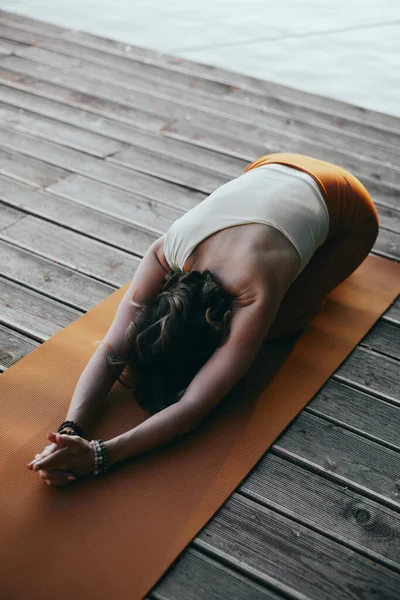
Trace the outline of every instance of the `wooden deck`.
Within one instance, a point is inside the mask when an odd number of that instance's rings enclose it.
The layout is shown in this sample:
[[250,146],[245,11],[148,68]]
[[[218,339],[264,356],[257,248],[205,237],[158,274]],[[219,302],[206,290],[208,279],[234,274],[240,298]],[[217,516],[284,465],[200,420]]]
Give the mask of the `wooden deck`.
[[[218,186],[241,173],[247,163],[263,153],[278,151],[299,152],[337,163],[353,172],[369,189],[379,210],[381,230],[373,252],[394,260],[400,260],[400,119],[238,74],[65,29],[0,11],[0,361],[3,371],[130,279],[147,247],[177,218]],[[278,440],[148,596],[158,600],[277,600],[282,598],[324,600],[394,600],[400,596],[400,303],[398,299],[319,393]]]

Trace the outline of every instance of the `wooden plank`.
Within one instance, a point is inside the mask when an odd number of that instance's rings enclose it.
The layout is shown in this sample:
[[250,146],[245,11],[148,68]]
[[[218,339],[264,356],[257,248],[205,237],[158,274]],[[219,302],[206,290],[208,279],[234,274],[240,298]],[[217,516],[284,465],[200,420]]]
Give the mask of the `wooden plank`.
[[37,347],[39,343],[32,340],[23,335],[16,332],[5,326],[0,323],[0,370],[3,371],[10,367]]
[[388,129],[382,129],[372,123],[361,122],[346,117],[328,113],[316,107],[312,107],[296,104],[288,98],[283,98],[259,93],[248,90],[243,90],[237,89],[224,98],[226,101],[235,102],[245,107],[249,106],[258,108],[263,111],[284,115],[288,118],[294,118],[304,120],[312,124],[332,129],[343,135],[353,136],[357,139],[369,140],[369,143],[373,144],[377,143],[382,146],[398,150],[398,131],[392,131]]
[[[343,135],[351,135],[356,139],[365,138],[374,144],[379,144],[397,150],[399,145],[398,133],[387,130],[382,130],[378,127],[329,114],[279,98],[269,97],[245,90],[238,90],[231,93],[232,87],[228,85],[214,84],[217,89],[204,88],[204,84],[211,83],[206,80],[195,80],[183,73],[155,65],[142,63],[123,56],[115,55],[85,46],[84,55],[85,60],[143,77],[156,77],[166,83],[179,83],[218,95],[225,94],[223,99],[225,103],[237,103],[246,107],[250,106],[275,115],[299,119],[306,123],[336,130]],[[45,55],[41,54],[41,49],[45,48],[82,59],[82,48],[78,45],[59,37],[54,39],[48,38],[40,41],[40,47],[36,46],[30,50],[32,59],[36,56],[39,62],[46,62]],[[65,69],[65,63],[60,62],[60,66]],[[51,57],[48,64],[52,64]],[[81,68],[81,63],[77,66]]]
[[287,596],[259,584],[255,580],[251,581],[252,573],[248,573],[248,576],[233,569],[194,548],[189,546],[176,560],[153,589],[150,596],[152,600],[197,600],[205,598],[209,600],[283,600]]
[[383,256],[391,259],[400,260],[400,234],[391,231],[387,231],[381,227],[379,231],[378,237],[374,246],[374,252]]
[[[221,173],[225,173],[233,178],[239,175],[249,162],[242,160],[190,144],[162,136],[147,135],[135,128],[123,126],[106,119],[100,120],[83,111],[41,98],[39,99],[34,95],[2,86],[0,86],[0,100],[6,101],[22,108],[26,108],[90,130],[97,130],[103,134],[163,156],[169,156],[193,164],[198,164],[207,169]],[[374,182],[368,184],[368,189],[375,199],[377,195],[381,200],[390,205],[385,209],[383,204],[378,207],[382,226],[394,230],[400,227],[400,212],[393,210],[395,202],[399,205],[399,193],[387,189],[382,195],[382,185]]]
[[[231,153],[249,160],[253,160],[258,156],[274,152],[290,152],[307,154],[316,158],[337,164],[348,170],[358,177],[368,189],[370,183],[379,185],[393,192],[391,197],[396,199],[396,206],[399,205],[398,183],[396,170],[390,165],[386,168],[380,163],[375,163],[364,157],[363,159],[330,149],[315,145],[311,147],[307,140],[285,138],[276,133],[264,131],[256,126],[249,126],[245,128],[240,124],[233,128],[230,122],[223,132],[221,126],[213,128],[209,115],[204,114],[200,117],[191,115],[185,120],[172,122],[163,128],[162,133],[173,138],[209,147],[227,153]],[[380,198],[378,202],[385,203]]]
[[[186,212],[143,197],[136,195],[79,175],[73,175],[57,183],[48,187],[47,191],[53,194],[73,201],[129,223],[136,224],[146,230],[160,234],[164,233],[172,223]],[[153,233],[149,233],[145,235],[151,235],[154,242]],[[137,243],[132,239],[131,244]]]
[[380,226],[384,228],[392,231],[396,233],[400,231],[400,205],[398,210],[391,206],[385,206],[380,204],[376,202],[376,207],[378,211],[379,217]]
[[394,323],[399,325],[400,323],[400,295],[390,308],[385,312],[384,317],[387,320]]
[[[45,192],[38,192],[4,177],[0,177],[0,198],[3,202],[20,209],[32,215],[40,217],[116,247],[142,256],[148,248],[163,232],[155,232],[155,226],[159,226],[163,216],[157,219],[157,208],[161,207],[160,213],[163,213],[164,206],[156,204],[156,208],[153,212],[150,207],[146,211],[146,201],[137,200],[133,197],[129,206],[130,194],[121,200],[121,204],[127,214],[125,220],[98,210],[98,196],[91,197],[85,202],[85,188],[78,191],[78,200],[70,201]],[[83,179],[89,189],[96,189],[96,182]],[[140,228],[146,226],[147,221],[149,228],[154,225],[150,232]],[[118,206],[114,206],[109,210],[119,214]],[[114,195],[118,200],[120,190],[115,190]],[[107,188],[101,190],[104,197],[107,192]],[[82,205],[79,200],[79,193],[82,193]],[[67,193],[72,186],[66,185]],[[110,187],[111,194],[115,189]]]
[[[1,211],[0,232],[8,228],[12,224],[25,216],[19,211],[7,207],[0,204]],[[0,188],[0,196],[1,194],[1,186]]]
[[57,139],[57,143],[100,157],[105,157],[121,150],[127,146],[119,142],[85,130],[44,117],[38,115],[20,108],[16,108],[8,104],[0,103],[0,124],[5,127],[30,134],[34,136],[52,141]]
[[[57,68],[63,68],[63,78],[66,72],[82,75],[89,79],[128,89],[133,91],[136,103],[140,102],[140,107],[155,112],[159,111],[161,102],[163,114],[172,119],[180,118],[189,111],[191,118],[197,117],[201,120],[203,114],[219,124],[219,130],[223,133],[225,122],[229,123],[231,132],[236,122],[241,125],[240,131],[244,132],[246,123],[250,126],[253,134],[255,129],[267,132],[281,141],[301,138],[309,146],[320,145],[329,149],[334,145],[338,150],[356,157],[361,156],[387,164],[398,165],[399,153],[387,147],[383,148],[378,145],[353,137],[349,138],[332,128],[328,130],[284,116],[266,113],[257,109],[225,102],[205,94],[201,96],[192,91],[177,90],[173,86],[169,89],[165,82],[149,82],[143,83],[136,78],[125,73],[99,66],[76,59],[53,53],[34,47],[21,50],[18,55],[28,59],[32,57],[38,59],[43,73],[43,62]],[[6,57],[0,61],[3,67],[12,69],[18,59],[14,57]],[[80,66],[74,66],[78,62]]]
[[68,56],[84,58],[100,65],[111,66],[116,70],[121,70],[131,74],[135,73],[138,78],[156,82],[172,83],[182,88],[195,88],[220,96],[232,90],[230,85],[196,77],[179,71],[167,71],[162,67],[137,61],[128,60],[124,57],[114,56],[100,50],[87,48],[58,36],[53,38],[43,33],[35,33],[28,29],[17,27],[13,23],[7,24],[3,19],[0,28],[0,36],[27,44],[31,44],[40,49],[53,50]]
[[[131,279],[140,261],[135,257],[125,252],[61,227],[29,215],[0,232],[0,238],[18,246],[55,261],[74,270],[116,287],[122,286]],[[53,244],[56,239],[58,244]]]
[[389,323],[379,320],[362,341],[362,345],[367,348],[394,358],[400,361],[400,346],[399,342],[400,328]]
[[39,341],[44,341],[61,329],[82,315],[82,313],[55,301],[31,290],[25,288],[0,276],[0,305],[1,319],[2,323]]
[[64,147],[17,132],[0,127],[0,146],[30,156],[34,156],[53,165],[63,165],[71,171],[114,186],[177,208],[186,210],[194,206],[205,197],[204,193],[183,188],[169,182],[165,182],[147,175],[137,172],[132,177],[132,171],[121,166],[106,162],[102,159],[84,154],[72,149]]
[[[275,137],[279,142],[280,146],[274,148],[270,147],[266,148],[259,139],[261,134],[271,143],[273,142],[271,134],[266,137],[266,133],[253,126],[246,126],[242,133],[244,137],[237,145],[235,140],[236,148],[243,146],[243,141],[246,145],[247,151],[252,153],[250,160],[263,153],[273,151],[286,151],[308,153],[322,159],[337,163],[351,171],[367,186],[370,181],[382,181],[395,184],[400,183],[399,175],[394,168],[390,168],[378,163],[370,163],[366,160],[343,155],[339,152],[315,146],[311,148],[305,141],[293,139],[285,141],[285,147],[282,147],[282,137],[275,133]],[[179,125],[180,133],[179,138],[189,141],[195,140],[197,145],[202,138],[204,144],[204,128],[221,129],[226,125],[213,117],[214,121],[210,122],[210,116],[203,114],[201,124],[197,117],[195,129],[191,124],[186,136],[182,135],[182,124]],[[232,151],[232,143],[228,137],[228,148],[224,148],[223,142],[227,137],[224,133],[217,135],[207,133],[207,146],[224,151]],[[232,135],[238,136],[241,131],[237,131],[244,124],[232,123],[233,127]],[[246,139],[250,134],[251,128],[258,139],[257,144]],[[170,125],[163,130],[163,134],[169,134],[174,126]],[[63,78],[64,85],[69,76],[65,74]],[[103,86],[107,88],[106,94],[110,94],[109,86]],[[214,139],[214,147],[210,143],[210,139]],[[84,82],[86,88],[90,87],[87,82]],[[188,118],[194,123],[193,119],[189,114]]]
[[[240,159],[202,148],[160,135],[151,135],[134,127],[119,124],[107,119],[99,119],[77,108],[68,106],[22,91],[3,85],[0,88],[0,101],[29,111],[33,114],[39,114],[92,131],[96,131],[102,135],[127,143],[135,147],[167,157],[175,158],[187,163],[200,166],[210,171],[220,174],[224,174],[234,177],[242,172],[248,163]],[[114,111],[110,110],[111,117]]]
[[[89,51],[91,58],[85,48],[82,54],[82,47],[60,39],[44,40],[33,46],[24,46],[17,50],[19,56],[58,68],[75,70],[85,75],[105,81],[116,82],[123,82],[126,76],[126,83],[132,82],[139,89],[145,89],[161,93],[161,90],[165,90],[165,94],[169,94],[181,92],[184,98],[192,98],[193,94],[201,91],[205,93],[209,92],[220,97],[230,91],[231,86],[209,81],[196,79],[183,73],[168,73],[160,67],[143,65],[143,63],[130,61],[126,65],[120,63],[116,69],[115,61],[109,62],[108,55],[104,53],[104,60],[91,60],[94,53]],[[110,72],[114,70],[114,78]],[[102,68],[104,72],[102,76],[101,72]]]
[[113,163],[122,165],[128,168],[143,172],[177,184],[185,186],[190,189],[201,190],[209,194],[222,185],[231,179],[229,176],[219,175],[211,173],[203,169],[198,168],[189,164],[184,164],[179,160],[165,158],[164,156],[155,156],[153,152],[147,152],[141,149],[129,148],[126,150],[111,157],[106,161]]
[[400,536],[400,518],[399,514],[347,488],[273,454],[268,453],[261,460],[239,488],[239,492],[258,502],[299,521],[303,525],[351,548],[382,564],[400,571],[400,546],[395,541]]
[[0,38],[0,55],[9,55],[15,52],[17,49],[21,49],[24,45],[13,41],[2,38]]
[[346,132],[342,129],[315,124],[295,116],[260,110],[258,106],[231,102],[205,94],[200,94],[197,89],[181,89],[177,94],[177,89],[166,80],[150,81],[140,78],[135,72],[117,71],[114,66],[102,65],[97,65],[82,59],[82,55],[77,53],[77,57],[71,57],[46,50],[36,47],[25,47],[14,53],[18,56],[85,76],[89,78],[139,91],[143,91],[156,97],[169,98],[185,106],[220,115],[221,118],[237,119],[242,123],[244,119],[267,129],[271,128],[282,135],[291,135],[311,140],[346,151],[350,151],[379,161],[392,162],[395,166],[399,158],[399,149],[400,136],[392,133],[394,142],[390,145],[386,144],[381,148],[378,138],[365,140],[358,136],[347,136]]
[[337,380],[330,379],[307,406],[306,411],[318,416],[328,418],[337,425],[341,425],[361,435],[366,435],[371,439],[395,450],[400,451],[400,438],[399,434],[400,420],[400,405],[396,406],[356,389]]
[[52,38],[67,40],[86,48],[79,50],[83,56],[86,50],[97,49],[105,52],[112,56],[118,56],[135,62],[141,62],[149,68],[153,66],[164,68],[168,77],[173,78],[175,73],[188,74],[199,79],[212,82],[218,82],[230,86],[233,93],[239,88],[257,91],[264,96],[282,99],[329,114],[339,115],[366,124],[373,124],[391,131],[396,130],[400,132],[400,120],[395,117],[360,107],[351,105],[345,102],[317,95],[311,93],[237,73],[211,65],[197,63],[190,60],[131,45],[106,38],[74,30],[64,30],[60,33],[60,29],[50,25],[3,11],[2,23],[9,26],[9,30],[14,30],[14,35],[24,35],[24,32],[34,32],[36,36],[28,43],[41,42],[40,35],[46,35]]
[[[135,127],[135,131],[141,129],[145,131],[158,132],[163,126],[169,122],[168,118],[138,110],[132,107],[105,100],[92,95],[74,91],[74,90],[25,75],[0,69],[0,80],[3,86],[11,86],[16,89],[29,91],[37,97],[46,98],[50,100],[57,100],[58,114],[66,116],[71,114],[68,106],[81,108],[85,110],[85,121],[89,123],[93,122],[102,125],[104,131],[107,131],[107,124],[114,125],[109,120],[103,121],[96,118],[91,119],[88,112],[103,116]],[[63,103],[68,104],[66,108]]]
[[[0,148],[0,174],[4,174],[17,180],[26,183],[37,188],[43,188],[67,176],[70,173],[64,169],[47,164],[36,159],[5,151]],[[0,145],[4,138],[1,135]]]
[[359,178],[362,177],[399,186],[400,182],[398,160],[394,155],[388,161],[382,160],[375,160],[348,149],[348,151],[304,138],[300,136],[290,136],[275,129],[262,127],[257,124],[235,122],[228,120],[224,121],[219,117],[204,112],[200,114],[191,110],[190,114],[176,123],[172,123],[163,129],[164,133],[179,129],[181,134],[185,129],[189,135],[180,135],[178,139],[190,140],[193,135],[198,142],[201,138],[201,131],[214,132],[208,138],[217,138],[214,144],[219,143],[221,151],[224,151],[222,144],[225,138],[237,138],[253,147],[253,157],[271,152],[286,152],[306,154],[339,165],[353,173]]
[[120,124],[108,119],[101,119],[74,107],[70,107],[44,98],[2,85],[0,89],[0,101],[31,112],[23,115],[41,115],[91,131],[95,131],[103,136],[108,137],[157,154],[166,157],[176,158],[189,164],[200,166],[212,172],[225,174],[234,177],[241,173],[248,163],[239,159],[221,154],[212,150],[201,149],[196,146],[158,135],[151,135],[134,127]]
[[[87,311],[115,291],[115,287],[103,283],[58,263],[53,260],[45,258],[0,239],[0,275],[38,293],[63,303],[80,312]],[[29,307],[26,308],[29,313]]]
[[[69,107],[63,106],[60,102],[83,108],[96,114],[105,115],[112,119],[135,125],[135,128],[140,128],[151,131],[157,131],[167,124],[166,118],[160,119],[156,116],[144,113],[115,102],[104,100],[88,94],[81,93],[24,75],[0,70],[0,80],[7,85],[11,85],[49,99],[53,98],[57,100],[56,107],[60,119],[69,121],[71,114]],[[263,153],[267,150],[263,147],[256,149],[246,142],[225,138],[205,134],[204,131],[200,134],[191,129],[181,132],[184,136],[178,133],[183,128],[172,124],[162,131],[162,140],[175,141],[186,139],[195,148],[202,148],[202,152],[212,147],[227,154],[213,153],[223,159],[228,159],[229,163],[223,165],[223,170],[234,177],[236,173],[236,168],[240,169],[256,156],[258,152]],[[394,207],[399,206],[399,193],[397,189],[376,181],[368,180],[367,186],[374,199],[382,204]],[[115,136],[117,132],[107,120],[99,122],[97,118],[88,123],[100,129],[103,134],[109,133]],[[127,136],[119,139],[133,143]],[[87,127],[88,116],[86,111],[84,119]],[[238,161],[230,168],[231,160]],[[43,110],[51,110],[51,107],[46,105]],[[246,157],[243,161],[235,156]],[[124,135],[130,136],[130,128],[126,128],[129,133]],[[143,139],[140,138],[140,143],[143,148]],[[13,102],[19,104],[15,97]],[[187,148],[186,143],[182,145]]]
[[400,574],[374,562],[355,552],[307,528],[293,520],[249,499],[234,493],[200,533],[198,539],[203,547],[216,549],[223,557],[231,557],[238,563],[278,586],[288,591],[289,597],[347,600],[354,595],[356,581],[356,590],[362,591],[363,600],[377,598],[378,589],[381,598],[387,600],[396,600],[400,583]]
[[296,463],[321,474],[382,504],[398,511],[400,507],[400,492],[398,488],[398,477],[399,455],[398,451],[394,450],[314,414],[309,411],[302,411],[292,422],[290,426],[278,439],[272,447],[273,452]]
[[398,361],[389,357],[383,356],[377,352],[363,348],[356,348],[345,362],[340,367],[336,372],[335,377],[339,377],[343,381],[351,381],[355,383],[362,389],[373,392],[379,396],[386,398],[396,403],[400,406],[400,370]]

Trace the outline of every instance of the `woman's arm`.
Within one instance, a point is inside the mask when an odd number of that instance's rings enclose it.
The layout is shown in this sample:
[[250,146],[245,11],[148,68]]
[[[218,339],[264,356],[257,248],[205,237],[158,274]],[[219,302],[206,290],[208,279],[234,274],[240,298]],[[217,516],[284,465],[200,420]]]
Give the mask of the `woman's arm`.
[[110,465],[151,449],[164,443],[197,427],[203,419],[245,374],[252,363],[277,313],[282,295],[272,290],[267,293],[261,292],[252,303],[235,311],[231,323],[230,333],[225,343],[218,348],[193,379],[182,398],[176,403],[153,415],[136,427],[106,442]]
[[158,257],[163,238],[158,238],[147,251],[134,275],[130,285],[118,307],[112,324],[102,341],[105,343],[98,347],[92,356],[81,375],[76,386],[66,418],[66,420],[72,420],[84,427],[89,423],[99,404],[107,395],[113,384],[120,375],[126,364],[122,359],[122,364],[112,365],[107,358],[107,344],[111,349],[113,357],[124,357],[127,350],[124,344],[124,340],[127,329],[139,309],[138,305],[147,304],[159,291],[164,281],[167,272],[160,262]]

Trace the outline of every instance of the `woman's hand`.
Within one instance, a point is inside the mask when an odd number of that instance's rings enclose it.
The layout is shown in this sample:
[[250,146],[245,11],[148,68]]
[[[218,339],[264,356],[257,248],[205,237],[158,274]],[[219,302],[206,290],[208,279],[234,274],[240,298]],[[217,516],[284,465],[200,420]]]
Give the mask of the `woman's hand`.
[[[50,476],[51,484],[62,485],[69,483],[69,477],[86,475],[94,472],[94,451],[88,441],[78,436],[65,435],[51,432],[47,438],[54,443],[44,450],[52,448],[51,453],[49,450],[46,456],[41,455],[27,466],[36,472],[42,470]],[[57,445],[57,449],[54,449],[54,445]]]
[[[71,472],[53,470],[53,471],[38,470],[38,473],[44,480],[48,485],[65,485],[69,483],[75,479],[75,478]],[[57,443],[52,443],[44,448],[42,452],[35,455],[35,459],[28,463],[27,468],[32,471],[34,464],[40,460],[40,459],[50,455],[60,448]]]

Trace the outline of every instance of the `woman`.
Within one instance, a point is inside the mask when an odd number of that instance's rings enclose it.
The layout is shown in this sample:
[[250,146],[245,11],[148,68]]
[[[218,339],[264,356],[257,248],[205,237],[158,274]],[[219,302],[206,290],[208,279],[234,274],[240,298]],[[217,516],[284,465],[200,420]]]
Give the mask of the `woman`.
[[[27,466],[35,468],[49,484],[64,485],[77,476],[93,472],[94,461],[114,463],[152,448],[195,428],[248,370],[265,338],[281,337],[302,330],[318,311],[329,293],[358,267],[373,247],[379,228],[377,212],[367,191],[354,176],[337,166],[305,156],[292,154],[271,154],[251,163],[241,176],[225,184],[171,226],[167,233],[149,248],[117,310],[113,323],[79,379],[67,417],[58,430],[72,435],[49,434],[51,444]],[[96,443],[85,440],[76,424],[89,423],[94,410],[126,367],[135,370],[135,398],[152,416],[134,429],[102,444],[104,455],[96,451]]]

